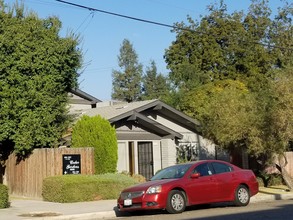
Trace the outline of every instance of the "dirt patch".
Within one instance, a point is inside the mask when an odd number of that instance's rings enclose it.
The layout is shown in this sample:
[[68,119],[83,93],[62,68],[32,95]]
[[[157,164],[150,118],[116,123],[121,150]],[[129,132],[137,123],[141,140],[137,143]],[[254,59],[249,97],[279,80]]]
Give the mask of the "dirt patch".
[[50,212],[32,212],[28,213],[25,213],[18,216],[25,217],[49,217],[58,216],[62,215],[60,213]]

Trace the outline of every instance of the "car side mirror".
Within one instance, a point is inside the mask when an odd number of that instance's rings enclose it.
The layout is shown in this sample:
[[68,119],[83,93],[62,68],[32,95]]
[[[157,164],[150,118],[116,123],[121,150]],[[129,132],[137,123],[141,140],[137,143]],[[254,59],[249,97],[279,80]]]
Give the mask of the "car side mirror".
[[193,173],[193,175],[192,173],[190,177],[193,179],[199,178],[201,176],[200,173]]

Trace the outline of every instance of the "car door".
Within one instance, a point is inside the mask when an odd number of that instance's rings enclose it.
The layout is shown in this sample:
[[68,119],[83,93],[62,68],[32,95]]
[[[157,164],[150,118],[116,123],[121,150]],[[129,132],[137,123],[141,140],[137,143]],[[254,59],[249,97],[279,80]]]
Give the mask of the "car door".
[[234,175],[235,172],[234,172],[232,167],[227,164],[219,162],[213,162],[211,163],[214,174],[214,177],[217,181],[218,185],[221,190],[219,192],[219,196],[218,201],[224,201],[228,200],[234,195],[235,187],[235,186],[237,179]]
[[210,168],[208,163],[203,163],[196,166],[191,173],[200,173],[200,176],[197,178],[189,178],[186,185],[186,189],[190,204],[200,204],[209,203],[214,201],[218,198],[219,190],[217,181],[213,174],[211,169]]

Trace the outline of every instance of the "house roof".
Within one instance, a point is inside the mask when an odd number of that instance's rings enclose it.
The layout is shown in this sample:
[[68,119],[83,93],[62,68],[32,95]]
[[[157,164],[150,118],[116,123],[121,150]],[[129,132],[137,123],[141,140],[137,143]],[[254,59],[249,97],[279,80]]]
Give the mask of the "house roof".
[[93,96],[92,96],[85,92],[79,89],[72,89],[70,92],[73,94],[78,96],[88,101],[92,104],[95,104],[99,102],[103,102],[102,101],[98,99]]
[[149,118],[142,114],[141,113],[145,111],[158,111],[158,113],[166,118],[171,120],[176,123],[192,131],[198,132],[198,127],[201,125],[198,121],[190,117],[170,106],[159,100],[153,100],[141,101],[129,103],[124,103],[118,104],[86,110],[83,114],[90,116],[100,115],[110,121],[110,123],[114,123],[119,121],[125,119],[129,121],[134,120],[138,121],[141,124],[151,130],[154,130],[161,135],[164,136],[168,134],[178,138],[182,138],[181,134],[161,124],[156,121]]
[[86,115],[91,116],[100,115],[105,118],[111,121],[112,122],[117,117],[122,118],[126,117],[125,114],[130,115],[131,115],[133,110],[135,110],[139,113],[138,109],[154,101],[155,100],[149,100],[147,101],[143,101],[128,103],[120,103],[112,105],[100,107],[94,109],[90,109],[85,112]]
[[141,125],[141,126],[146,127],[150,130],[151,130],[155,133],[159,134],[164,137],[169,136],[173,138],[176,137],[180,139],[183,138],[183,135],[161,124],[156,121],[149,118],[139,113],[135,112],[126,120],[131,121],[135,121]]

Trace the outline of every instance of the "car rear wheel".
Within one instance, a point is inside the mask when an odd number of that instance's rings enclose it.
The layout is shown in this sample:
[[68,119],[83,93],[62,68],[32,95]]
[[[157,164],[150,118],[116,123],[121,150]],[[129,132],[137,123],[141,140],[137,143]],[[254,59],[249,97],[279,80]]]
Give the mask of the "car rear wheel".
[[185,210],[186,206],[186,200],[183,192],[178,190],[173,190],[169,193],[166,208],[167,212],[171,213],[169,214],[174,214],[181,213]]
[[243,185],[240,185],[235,192],[235,205],[238,206],[245,206],[249,204],[250,199],[250,195],[249,191],[247,187]]

